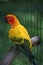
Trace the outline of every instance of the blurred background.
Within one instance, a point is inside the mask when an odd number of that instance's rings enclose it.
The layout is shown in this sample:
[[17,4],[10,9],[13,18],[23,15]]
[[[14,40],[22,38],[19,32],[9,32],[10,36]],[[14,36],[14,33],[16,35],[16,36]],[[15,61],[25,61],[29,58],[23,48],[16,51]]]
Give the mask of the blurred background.
[[[8,31],[10,27],[9,25],[5,23],[4,19],[5,15],[11,13],[17,16],[19,20],[21,23],[22,24],[26,27],[29,32],[30,36],[32,37],[36,35],[38,35],[41,39],[41,44],[37,47],[32,48],[32,52],[36,58],[38,62],[38,65],[43,65],[43,1],[41,0],[0,0],[0,61],[2,59],[4,55],[8,50],[10,46],[14,45],[10,39],[9,41],[8,35]],[[17,59],[13,60],[14,61],[10,64],[13,65],[31,65],[29,60],[27,56],[25,56],[22,52],[15,58]]]

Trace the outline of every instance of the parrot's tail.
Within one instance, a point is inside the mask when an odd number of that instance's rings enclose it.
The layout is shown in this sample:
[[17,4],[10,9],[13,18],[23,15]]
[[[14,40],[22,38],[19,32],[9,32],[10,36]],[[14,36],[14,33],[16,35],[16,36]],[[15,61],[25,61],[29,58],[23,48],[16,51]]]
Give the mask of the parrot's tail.
[[32,43],[31,38],[29,41],[30,45],[30,50],[32,47]]

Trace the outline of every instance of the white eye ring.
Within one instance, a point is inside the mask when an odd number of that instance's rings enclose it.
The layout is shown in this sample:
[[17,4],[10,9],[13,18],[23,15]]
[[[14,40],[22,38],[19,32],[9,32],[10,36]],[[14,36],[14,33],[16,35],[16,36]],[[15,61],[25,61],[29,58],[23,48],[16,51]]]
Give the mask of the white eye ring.
[[8,20],[11,20],[9,17]]

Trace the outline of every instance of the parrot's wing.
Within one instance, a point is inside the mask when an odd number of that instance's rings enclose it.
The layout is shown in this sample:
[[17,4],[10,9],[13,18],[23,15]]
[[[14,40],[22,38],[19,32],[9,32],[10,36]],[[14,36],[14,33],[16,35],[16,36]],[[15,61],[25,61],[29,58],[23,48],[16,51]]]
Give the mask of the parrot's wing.
[[29,35],[27,30],[26,30],[24,26],[21,25],[20,27],[22,28],[20,28],[23,38],[29,41],[30,45],[30,50],[32,47],[32,42]]
[[20,31],[22,36],[23,36],[24,39],[29,40],[30,38],[29,34],[25,27],[22,25],[20,25],[20,27],[19,31]]

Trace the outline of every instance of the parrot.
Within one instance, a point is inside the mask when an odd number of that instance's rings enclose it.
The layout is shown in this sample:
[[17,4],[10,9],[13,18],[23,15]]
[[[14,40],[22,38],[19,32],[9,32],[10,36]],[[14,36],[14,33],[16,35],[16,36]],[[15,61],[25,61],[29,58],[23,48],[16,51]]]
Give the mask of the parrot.
[[[34,65],[37,65],[37,60],[35,58],[30,49],[32,49],[32,46],[34,46],[37,45],[39,42],[38,40],[40,39],[37,36],[36,37],[30,38],[30,36],[27,30],[20,22],[16,16],[12,14],[8,14],[5,16],[5,21],[10,25],[10,28],[8,32],[8,37],[9,37],[9,39],[11,39],[14,43],[16,47],[18,50],[22,51],[27,57],[29,57],[30,62]],[[27,46],[25,45],[25,42],[27,42],[28,41],[29,44],[29,48],[27,48]],[[27,40],[25,41],[25,40]],[[36,40],[36,41],[35,40]]]
[[8,35],[9,39],[10,39],[16,44],[24,44],[24,40],[27,40],[29,44],[30,50],[32,47],[32,42],[30,38],[30,36],[26,28],[21,24],[16,16],[12,14],[9,14],[5,16],[6,21],[11,27],[9,30]]

